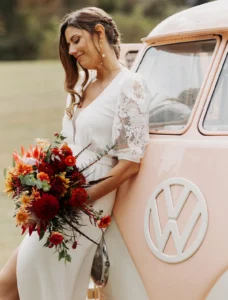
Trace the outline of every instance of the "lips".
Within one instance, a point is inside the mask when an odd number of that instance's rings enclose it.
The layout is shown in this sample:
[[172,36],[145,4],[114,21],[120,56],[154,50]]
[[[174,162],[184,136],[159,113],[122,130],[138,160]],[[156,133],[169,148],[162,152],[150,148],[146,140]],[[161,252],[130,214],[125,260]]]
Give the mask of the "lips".
[[79,60],[80,58],[83,54],[79,54],[81,55],[76,56],[76,60]]

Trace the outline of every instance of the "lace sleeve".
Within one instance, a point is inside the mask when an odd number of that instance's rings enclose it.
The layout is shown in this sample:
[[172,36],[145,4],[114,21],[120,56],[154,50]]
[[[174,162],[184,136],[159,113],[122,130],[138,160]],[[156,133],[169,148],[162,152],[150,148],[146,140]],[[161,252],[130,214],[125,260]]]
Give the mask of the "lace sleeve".
[[118,159],[123,159],[139,163],[144,154],[149,138],[149,91],[140,75],[132,72],[131,76],[127,76],[123,83],[119,97],[117,101],[116,113],[114,119],[112,133],[112,143],[115,144],[114,155],[118,157]]

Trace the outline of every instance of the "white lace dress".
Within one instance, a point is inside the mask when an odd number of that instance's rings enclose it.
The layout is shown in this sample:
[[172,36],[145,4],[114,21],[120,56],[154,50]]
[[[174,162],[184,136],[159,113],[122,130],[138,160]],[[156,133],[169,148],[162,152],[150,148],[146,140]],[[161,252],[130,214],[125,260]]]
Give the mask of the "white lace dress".
[[[144,154],[149,135],[148,126],[148,91],[140,75],[133,73],[123,67],[122,69],[113,80],[97,98],[89,105],[74,116],[71,121],[66,114],[63,119],[63,133],[66,137],[75,154],[81,149],[91,143],[89,150],[83,153],[78,160],[78,164],[94,158],[96,154],[106,148],[106,146],[116,145],[116,149],[111,151],[89,170],[90,176],[87,178],[91,180],[100,178],[106,175],[113,166],[117,163],[117,159],[113,159],[114,156],[120,159],[128,160],[139,163]],[[20,300],[85,300],[87,291],[93,257],[97,246],[82,236],[79,239],[79,245],[76,250],[71,249],[72,263],[66,264],[62,261],[59,262],[53,249],[43,247],[43,242],[39,240],[36,232],[30,236],[26,235],[19,248],[17,267],[17,278]],[[94,208],[103,210],[105,214],[111,214],[115,198],[116,190],[94,202]],[[99,229],[91,225],[86,216],[82,221],[88,226],[83,227],[83,231],[92,238],[98,242],[101,237],[101,233]],[[69,105],[69,96],[67,105]]]

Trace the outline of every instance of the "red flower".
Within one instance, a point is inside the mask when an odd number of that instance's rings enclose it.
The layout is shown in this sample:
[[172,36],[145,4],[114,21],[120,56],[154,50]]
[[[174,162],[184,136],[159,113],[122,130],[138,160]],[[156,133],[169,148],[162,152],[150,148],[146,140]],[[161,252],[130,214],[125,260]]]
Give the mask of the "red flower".
[[51,183],[51,190],[50,190],[53,195],[58,196],[63,195],[65,193],[66,189],[65,185],[64,184],[64,183],[61,178],[57,176],[58,177],[55,177]]
[[57,245],[61,244],[64,239],[63,235],[61,233],[57,232],[52,232],[51,236],[49,238],[49,242],[54,245]]
[[52,148],[52,153],[57,156],[61,153],[60,152],[59,148]]
[[49,178],[53,176],[55,173],[55,171],[54,166],[49,164],[45,162],[43,162],[38,166],[38,170],[39,172],[43,172],[47,174],[48,174]]
[[83,188],[75,188],[72,193],[72,195],[69,201],[69,204],[74,207],[79,206],[83,206],[87,200],[88,196],[88,195],[85,189]]
[[71,156],[67,156],[64,161],[67,166],[74,166],[76,163],[76,158],[75,157],[70,155]]
[[76,240],[72,245],[72,249],[76,249],[78,244],[78,242]]
[[76,171],[77,172],[73,172],[71,175],[71,181],[74,183],[78,182],[82,185],[86,183],[86,180],[83,174],[81,173]]
[[106,228],[110,225],[111,221],[111,217],[109,214],[108,216],[104,216],[102,219],[97,221],[97,224],[99,228]]
[[72,156],[73,154],[73,153],[70,147],[66,144],[64,144],[61,148],[61,150],[64,156]]
[[45,193],[43,193],[40,199],[33,202],[33,206],[32,207],[34,211],[34,212],[39,219],[48,221],[54,218],[58,212],[60,207],[59,208],[59,203],[56,197],[53,196]]

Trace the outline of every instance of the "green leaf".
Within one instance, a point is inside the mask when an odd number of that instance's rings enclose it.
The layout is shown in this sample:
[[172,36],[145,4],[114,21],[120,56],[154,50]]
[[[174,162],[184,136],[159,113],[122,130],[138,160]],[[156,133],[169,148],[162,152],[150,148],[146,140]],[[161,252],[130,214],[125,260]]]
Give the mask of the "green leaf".
[[29,175],[21,176],[20,175],[20,180],[22,184],[30,186],[34,186],[36,185],[36,181],[37,181],[33,174],[27,174]]
[[43,240],[41,239],[44,237],[45,231],[43,230],[42,229],[39,236],[39,240]]
[[65,257],[65,251],[63,249],[59,254],[59,261],[63,258]]
[[49,163],[50,163],[50,158],[52,153],[49,151],[47,151],[46,161]]
[[71,257],[68,253],[65,257],[65,260],[69,262],[71,262]]
[[42,187],[42,182],[39,177],[36,181],[36,185],[38,189],[41,189]]
[[5,167],[3,171],[4,178],[6,178],[7,170]]

